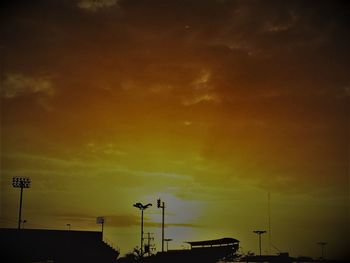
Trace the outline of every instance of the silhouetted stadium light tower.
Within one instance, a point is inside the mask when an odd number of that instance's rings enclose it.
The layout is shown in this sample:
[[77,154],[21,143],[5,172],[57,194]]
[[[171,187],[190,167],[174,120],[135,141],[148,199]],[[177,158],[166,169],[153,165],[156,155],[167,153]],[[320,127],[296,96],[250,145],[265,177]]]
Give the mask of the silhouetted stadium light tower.
[[164,213],[165,209],[165,203],[161,201],[160,197],[158,200],[157,198],[157,206],[158,208],[162,208],[162,252],[164,252],[164,240],[165,242],[164,235],[164,219],[165,211]]
[[253,232],[259,235],[259,249],[260,257],[262,255],[261,250],[261,235],[267,232],[263,230],[256,230],[254,231]]
[[147,209],[149,207],[153,205],[150,203],[146,205],[142,205],[141,203],[135,203],[133,206],[141,210],[141,249],[140,247],[141,251],[141,257],[143,254],[143,211]]
[[321,246],[321,258],[323,261],[324,257],[324,248],[327,244],[327,242],[317,242],[317,244]]
[[13,177],[13,181],[12,184],[14,188],[19,188],[21,189],[20,194],[20,203],[19,212],[18,225],[18,229],[22,228],[21,227],[22,218],[21,220],[22,209],[23,191],[24,188],[30,188],[31,186],[31,179],[28,177]]

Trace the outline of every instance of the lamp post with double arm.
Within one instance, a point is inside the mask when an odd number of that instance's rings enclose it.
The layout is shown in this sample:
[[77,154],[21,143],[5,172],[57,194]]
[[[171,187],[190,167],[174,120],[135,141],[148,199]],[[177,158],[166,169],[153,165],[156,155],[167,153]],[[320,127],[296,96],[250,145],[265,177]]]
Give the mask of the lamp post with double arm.
[[141,250],[141,257],[143,254],[143,232],[144,234],[143,227],[143,220],[144,210],[145,210],[149,207],[153,205],[150,203],[146,204],[148,205],[143,205],[142,203],[138,202],[139,203],[135,203],[133,206],[141,210],[141,243],[140,241],[141,245],[140,252]]

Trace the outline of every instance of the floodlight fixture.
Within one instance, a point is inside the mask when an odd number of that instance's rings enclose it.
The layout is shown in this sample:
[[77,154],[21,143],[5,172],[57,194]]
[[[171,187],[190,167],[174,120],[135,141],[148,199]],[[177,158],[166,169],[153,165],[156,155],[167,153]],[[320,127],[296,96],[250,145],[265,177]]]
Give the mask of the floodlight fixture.
[[150,203],[146,204],[148,205],[143,206],[143,209],[147,209],[149,207],[153,205]]
[[22,220],[21,218],[22,212],[23,193],[23,189],[26,188],[30,188],[31,186],[31,179],[28,177],[20,177],[16,176],[12,178],[12,184],[14,188],[19,188],[21,189],[20,194],[20,201],[19,212],[18,225],[18,229],[20,229]]
[[132,205],[135,207],[141,209],[142,205],[141,203],[136,203]]
[[12,182],[13,187],[16,188],[30,188],[31,186],[31,179],[28,177],[19,177],[15,176],[17,177],[13,177]]

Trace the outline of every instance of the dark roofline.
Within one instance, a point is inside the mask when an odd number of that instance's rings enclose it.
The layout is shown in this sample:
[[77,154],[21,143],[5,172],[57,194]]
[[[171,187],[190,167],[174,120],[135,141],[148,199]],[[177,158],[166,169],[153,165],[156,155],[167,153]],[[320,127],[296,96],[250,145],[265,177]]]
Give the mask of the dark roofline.
[[193,247],[198,246],[205,246],[222,245],[227,245],[239,243],[239,240],[232,238],[220,238],[222,239],[208,240],[200,241],[184,242],[189,244]]
[[0,233],[21,233],[25,234],[30,233],[42,234],[65,235],[71,235],[69,236],[80,235],[98,236],[102,236],[102,232],[100,231],[94,231],[76,230],[72,230],[52,229],[42,229],[28,228],[24,229],[10,228],[0,228]]

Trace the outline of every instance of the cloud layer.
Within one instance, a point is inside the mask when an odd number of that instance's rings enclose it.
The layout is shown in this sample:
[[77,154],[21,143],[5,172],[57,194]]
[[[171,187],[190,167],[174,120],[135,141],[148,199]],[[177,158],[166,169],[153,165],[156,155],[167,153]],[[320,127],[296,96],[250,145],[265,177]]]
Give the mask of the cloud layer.
[[[84,219],[103,214],[113,217],[113,227],[125,230],[136,228],[138,222],[130,203],[141,200],[152,200],[158,195],[169,199],[169,232],[182,227],[184,236],[192,229],[198,238],[208,238],[215,233],[255,228],[264,220],[261,197],[268,190],[279,196],[280,202],[286,204],[295,197],[295,209],[288,213],[283,205],[278,205],[277,218],[283,223],[289,215],[303,212],[305,219],[297,219],[299,226],[316,220],[324,228],[340,247],[339,230],[346,218],[349,162],[348,133],[349,71],[348,4],[343,1],[270,1],[182,0],[170,1],[154,0],[54,1],[11,1],[2,7],[1,74],[2,139],[1,144],[2,180],[9,183],[14,175],[30,175],[33,180],[31,216],[43,211],[55,218],[63,215],[59,222],[81,217],[80,224],[92,227],[92,222]],[[3,187],[2,209],[6,219],[17,214],[13,207],[18,197],[6,183]],[[220,218],[238,218],[236,223],[227,220],[219,228],[211,211],[215,211]],[[158,215],[154,210],[147,220],[149,227],[158,225]],[[247,217],[237,215],[236,210],[227,211],[227,205],[243,211]],[[319,222],[323,210],[328,210],[330,216]],[[305,202],[316,209],[310,214],[305,207]],[[239,232],[249,245],[248,233]],[[278,239],[288,245],[288,240],[281,234]],[[280,233],[286,234],[286,228],[279,224]],[[198,231],[197,226],[205,226]],[[63,202],[64,208],[58,209]]]

